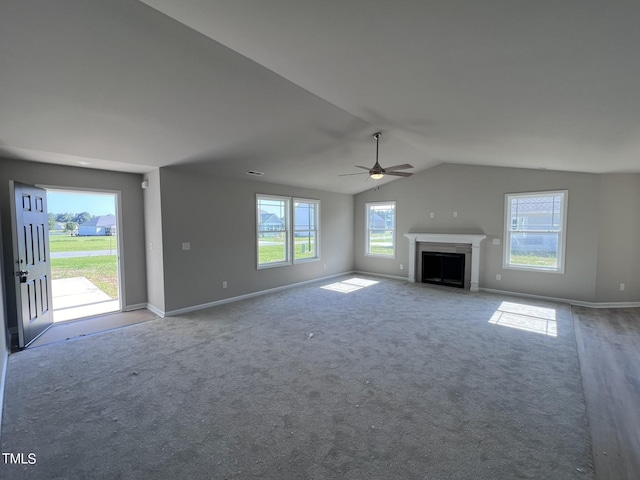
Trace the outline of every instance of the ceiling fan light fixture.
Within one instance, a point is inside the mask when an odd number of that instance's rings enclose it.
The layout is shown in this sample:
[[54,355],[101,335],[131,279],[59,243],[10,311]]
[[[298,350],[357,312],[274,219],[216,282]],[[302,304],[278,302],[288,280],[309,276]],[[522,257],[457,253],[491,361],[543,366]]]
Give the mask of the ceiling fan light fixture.
[[372,173],[370,176],[370,178],[376,180],[381,179],[385,176],[384,175],[383,173]]

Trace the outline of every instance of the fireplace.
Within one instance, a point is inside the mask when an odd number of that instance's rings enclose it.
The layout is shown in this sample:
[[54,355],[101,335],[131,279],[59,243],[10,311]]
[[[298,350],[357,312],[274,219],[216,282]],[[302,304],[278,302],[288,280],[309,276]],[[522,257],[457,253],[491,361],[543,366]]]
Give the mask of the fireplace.
[[465,272],[465,254],[422,251],[422,282],[457,287],[464,288]]
[[[465,263],[468,273],[467,281],[469,285],[469,290],[473,292],[478,291],[479,287],[480,247],[480,242],[487,237],[483,234],[431,233],[409,233],[405,234],[409,242],[408,269],[408,280],[411,282],[416,282],[416,273],[421,274],[421,269],[416,267],[422,257],[418,254],[421,249],[417,246],[426,243],[451,244],[461,244],[468,245],[471,251]],[[439,247],[438,251],[443,251]],[[461,252],[451,252],[454,253],[463,253]]]

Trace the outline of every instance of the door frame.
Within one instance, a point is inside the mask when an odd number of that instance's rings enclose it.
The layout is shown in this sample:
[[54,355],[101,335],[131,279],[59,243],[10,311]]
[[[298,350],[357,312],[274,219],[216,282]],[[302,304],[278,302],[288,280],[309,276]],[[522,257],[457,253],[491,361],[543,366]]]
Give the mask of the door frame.
[[125,294],[124,263],[124,253],[123,230],[121,226],[122,210],[122,195],[120,190],[115,190],[95,188],[85,187],[75,187],[55,185],[45,184],[37,184],[34,186],[48,190],[64,191],[82,193],[101,193],[115,195],[116,199],[116,233],[118,249],[117,259],[118,267],[118,292],[119,310],[113,313],[123,312],[126,304]]

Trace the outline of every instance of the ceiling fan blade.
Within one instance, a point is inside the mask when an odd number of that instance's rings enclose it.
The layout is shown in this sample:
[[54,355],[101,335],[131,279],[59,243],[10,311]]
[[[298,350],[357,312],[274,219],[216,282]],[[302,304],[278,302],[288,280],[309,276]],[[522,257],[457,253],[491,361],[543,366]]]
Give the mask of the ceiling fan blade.
[[365,169],[366,170],[370,170],[370,167],[367,167],[355,165],[354,167],[359,168]]
[[386,171],[393,170],[401,170],[413,168],[413,166],[409,164],[400,164],[402,165],[397,165],[385,168]]
[[343,174],[337,175],[340,176],[345,176],[358,175],[362,175],[368,173],[366,172],[359,172],[357,173]]
[[389,171],[385,171],[385,175],[398,176],[404,177],[408,177],[413,175],[413,173],[403,172]]

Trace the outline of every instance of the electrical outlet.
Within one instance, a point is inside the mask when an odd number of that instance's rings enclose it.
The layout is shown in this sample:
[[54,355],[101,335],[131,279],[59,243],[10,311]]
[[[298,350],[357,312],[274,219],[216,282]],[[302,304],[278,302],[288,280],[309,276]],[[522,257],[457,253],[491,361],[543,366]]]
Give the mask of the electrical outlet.
[[453,212],[453,217],[458,217],[458,212],[456,211]]
[[500,281],[501,279],[501,274],[496,274],[496,280]]
[[435,214],[434,216],[434,212],[431,212],[430,214],[430,218],[434,218]]
[[620,283],[620,291],[624,291],[625,289],[625,285],[624,283]]
[[404,266],[403,268],[403,264],[400,264],[399,266],[400,270],[403,270]]
[[223,281],[222,284],[222,288],[225,289],[226,289],[228,285],[227,286],[227,281]]

